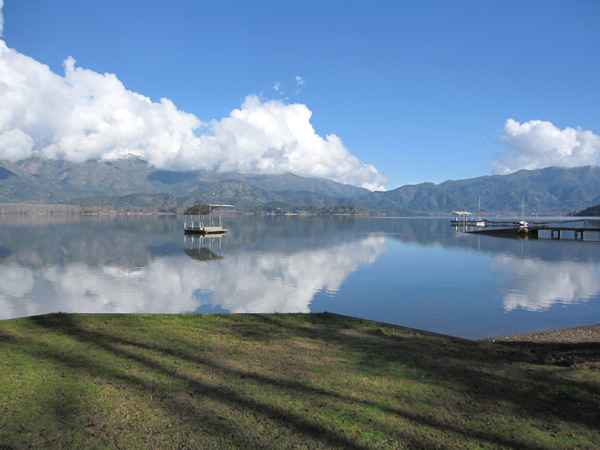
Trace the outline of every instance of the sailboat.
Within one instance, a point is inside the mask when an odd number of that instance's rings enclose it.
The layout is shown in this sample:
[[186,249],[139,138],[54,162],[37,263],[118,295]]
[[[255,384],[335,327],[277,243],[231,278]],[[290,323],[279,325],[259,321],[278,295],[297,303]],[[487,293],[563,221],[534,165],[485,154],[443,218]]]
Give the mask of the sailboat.
[[529,223],[524,220],[524,197],[523,195],[522,210],[522,216],[521,221],[515,223],[515,226],[517,229],[518,234],[523,236],[528,234],[529,232],[528,224]]
[[475,226],[478,227],[485,227],[486,225],[485,221],[482,219],[481,218],[480,214],[481,204],[480,206],[481,200],[479,195],[479,215],[477,221],[475,222]]

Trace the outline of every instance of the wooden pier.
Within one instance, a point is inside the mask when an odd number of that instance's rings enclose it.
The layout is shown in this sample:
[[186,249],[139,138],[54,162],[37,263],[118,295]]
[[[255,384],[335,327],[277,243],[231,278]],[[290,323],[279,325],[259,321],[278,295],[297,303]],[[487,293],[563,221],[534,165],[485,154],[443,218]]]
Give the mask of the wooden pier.
[[[482,234],[494,236],[509,237],[518,237],[525,238],[540,239],[540,233],[544,233],[549,232],[549,239],[554,240],[568,239],[572,237],[573,240],[584,240],[587,234],[589,240],[600,241],[600,226],[588,226],[587,219],[562,222],[564,224],[579,222],[583,222],[583,226],[579,227],[559,225],[561,222],[535,222],[528,224],[524,228],[519,222],[515,222],[513,226],[502,226],[499,221],[478,229],[466,230],[467,233]],[[597,239],[589,239],[590,235]],[[599,223],[600,221],[593,221]]]
[[586,228],[564,227],[559,227],[539,226],[537,227],[530,227],[530,237],[539,238],[539,230],[549,230],[551,234],[550,238],[560,240],[562,236],[562,232],[567,231],[567,232],[572,231],[574,234],[574,240],[579,240],[577,239],[584,240],[584,233],[589,232],[600,233],[600,228]]

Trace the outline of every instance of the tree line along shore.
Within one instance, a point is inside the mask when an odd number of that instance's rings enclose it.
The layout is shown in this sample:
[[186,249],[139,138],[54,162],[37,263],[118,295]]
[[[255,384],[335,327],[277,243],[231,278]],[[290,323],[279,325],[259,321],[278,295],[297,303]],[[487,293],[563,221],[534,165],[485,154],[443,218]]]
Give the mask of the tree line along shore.
[[[67,204],[19,203],[0,203],[0,214],[25,214],[29,215],[58,214],[85,214],[89,215],[110,214],[140,214],[163,215],[186,215],[187,208],[170,207],[166,208],[147,206],[116,207],[112,206],[86,206]],[[256,214],[261,215],[344,215],[367,216],[396,216],[429,217],[452,216],[452,212],[432,212],[410,211],[406,210],[371,212],[350,205],[344,206],[310,207],[270,204],[238,208],[221,212],[222,215]],[[573,211],[567,216],[600,216],[600,205],[580,211]],[[486,213],[485,216],[514,216],[515,212],[509,211],[496,213]],[[539,217],[546,214],[538,213]],[[554,213],[548,213],[549,217]]]

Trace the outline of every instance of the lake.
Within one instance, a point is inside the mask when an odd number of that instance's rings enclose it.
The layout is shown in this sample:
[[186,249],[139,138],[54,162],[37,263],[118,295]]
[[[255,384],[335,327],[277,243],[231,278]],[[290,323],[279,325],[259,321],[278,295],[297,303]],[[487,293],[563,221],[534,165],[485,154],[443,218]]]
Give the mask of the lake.
[[450,226],[450,218],[399,218],[290,216],[284,217],[227,216],[222,221],[232,229],[229,235],[210,239],[183,237],[183,217],[165,216],[30,216],[4,215],[0,217],[0,320],[56,312],[97,313],[185,313],[332,312],[473,339],[600,323],[600,243],[545,239],[519,240],[461,233]]

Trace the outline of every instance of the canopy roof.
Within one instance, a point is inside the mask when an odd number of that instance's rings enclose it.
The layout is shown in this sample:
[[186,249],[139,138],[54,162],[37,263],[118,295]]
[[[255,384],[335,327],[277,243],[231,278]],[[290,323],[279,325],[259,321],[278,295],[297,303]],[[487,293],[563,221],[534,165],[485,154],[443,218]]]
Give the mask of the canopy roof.
[[214,210],[223,207],[235,207],[232,205],[224,205],[204,204],[200,204],[192,207],[187,210],[184,214],[197,215],[206,215],[210,214]]

